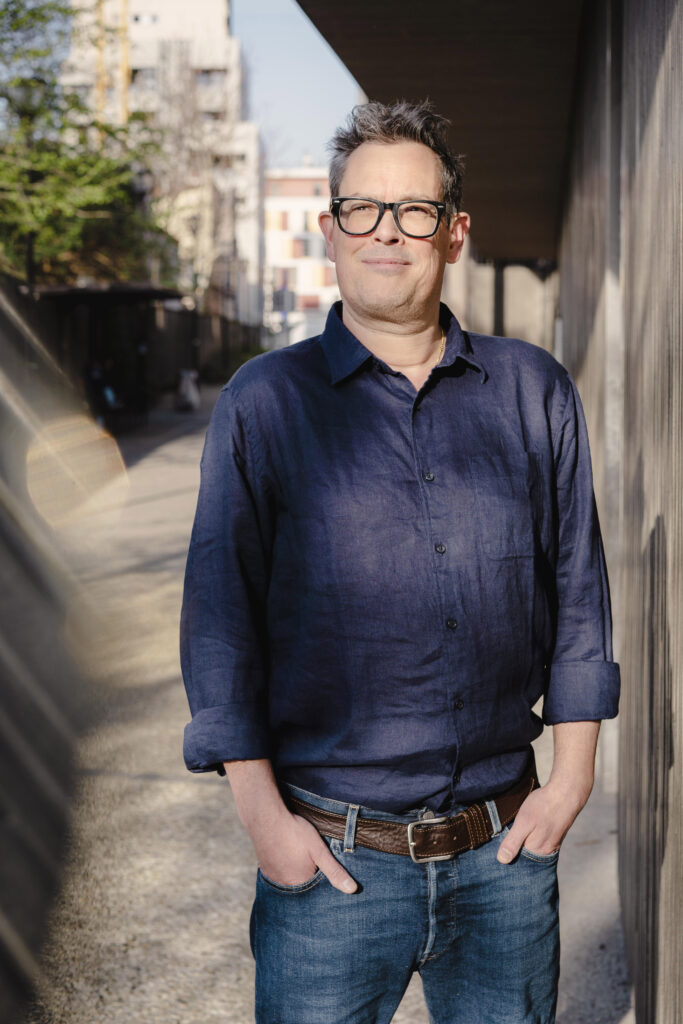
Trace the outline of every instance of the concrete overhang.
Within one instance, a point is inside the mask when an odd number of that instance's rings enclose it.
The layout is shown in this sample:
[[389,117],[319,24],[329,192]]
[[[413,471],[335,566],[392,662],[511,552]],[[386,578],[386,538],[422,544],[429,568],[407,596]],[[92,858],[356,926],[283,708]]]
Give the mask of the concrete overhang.
[[300,6],[369,96],[386,103],[397,98],[433,100],[436,110],[452,120],[451,140],[454,148],[466,158],[464,208],[472,215],[472,239],[479,258],[508,260],[552,260],[556,258],[562,195],[564,190],[582,4],[581,0],[444,0],[421,3],[390,0],[350,0],[338,5],[325,0],[299,0]]

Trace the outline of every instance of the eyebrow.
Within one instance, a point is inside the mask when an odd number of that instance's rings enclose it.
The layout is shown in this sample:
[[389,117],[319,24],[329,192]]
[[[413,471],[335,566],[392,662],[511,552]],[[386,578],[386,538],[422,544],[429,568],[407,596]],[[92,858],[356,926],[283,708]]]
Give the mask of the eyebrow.
[[[393,201],[396,202],[411,201],[409,200],[418,201],[441,202],[444,200],[437,199],[430,196],[422,196],[411,194],[407,194]],[[350,193],[345,197],[349,198],[360,198],[373,199],[380,202],[384,201],[375,196],[374,196],[358,192],[354,193]]]

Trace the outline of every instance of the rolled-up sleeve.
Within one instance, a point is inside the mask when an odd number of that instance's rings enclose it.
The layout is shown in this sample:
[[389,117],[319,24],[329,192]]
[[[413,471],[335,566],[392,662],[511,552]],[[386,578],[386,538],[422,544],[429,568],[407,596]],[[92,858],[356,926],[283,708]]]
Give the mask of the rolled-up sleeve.
[[270,757],[267,714],[267,649],[265,605],[271,538],[271,517],[258,446],[249,435],[248,423],[229,384],[221,392],[208,429],[201,464],[201,482],[186,568],[180,632],[181,666],[192,717],[185,729],[184,756],[188,770],[195,772],[217,770],[223,774],[223,761]]
[[619,667],[612,659],[612,629],[609,588],[593,486],[591,464],[586,426],[579,396],[573,381],[567,377],[568,388],[560,421],[554,433],[558,534],[558,552],[556,573],[557,611],[556,639],[544,703],[543,720],[548,724],[570,721],[597,720],[615,717],[618,710],[620,679]]

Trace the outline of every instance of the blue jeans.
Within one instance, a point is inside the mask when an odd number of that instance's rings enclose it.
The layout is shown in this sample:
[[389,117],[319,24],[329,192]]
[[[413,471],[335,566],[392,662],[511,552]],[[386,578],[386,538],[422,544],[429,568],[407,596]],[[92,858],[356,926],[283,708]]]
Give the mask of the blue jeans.
[[[256,1024],[389,1024],[415,970],[420,971],[431,1024],[550,1024],[554,1023],[559,967],[558,895],[556,869],[558,854],[543,856],[524,850],[510,866],[498,863],[496,856],[505,828],[479,849],[462,853],[452,860],[415,864],[409,857],[372,850],[354,843],[355,822],[358,816],[406,823],[424,816],[424,809],[397,816],[323,798],[289,785],[291,792],[311,804],[347,815],[346,839],[326,839],[329,848],[359,884],[359,892],[348,896],[332,887],[320,871],[302,885],[286,886],[274,883],[259,871],[251,920],[251,944],[256,963]],[[498,821],[494,805],[489,805],[494,822]]]

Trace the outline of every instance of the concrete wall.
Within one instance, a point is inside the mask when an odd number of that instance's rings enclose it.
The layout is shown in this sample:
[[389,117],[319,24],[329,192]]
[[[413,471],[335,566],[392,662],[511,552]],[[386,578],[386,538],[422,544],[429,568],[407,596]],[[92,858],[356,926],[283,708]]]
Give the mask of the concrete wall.
[[620,719],[619,798],[620,884],[623,916],[638,1024],[672,1024],[683,1019],[683,860],[682,817],[683,665],[681,607],[682,543],[681,386],[683,328],[683,0],[602,0],[586,5],[565,213],[561,235],[559,311],[563,322],[563,360],[576,377],[585,405],[593,447],[598,502],[606,541],[614,601],[617,653],[622,666],[623,690]]
[[[510,337],[518,337],[550,350],[553,346],[554,324],[557,305],[558,273],[554,272],[542,279],[528,267],[521,265],[511,265],[504,268],[503,335]],[[494,264],[490,261],[480,263],[474,258],[472,245],[468,236],[459,262],[446,266],[442,298],[466,330],[490,335],[495,332]]]

